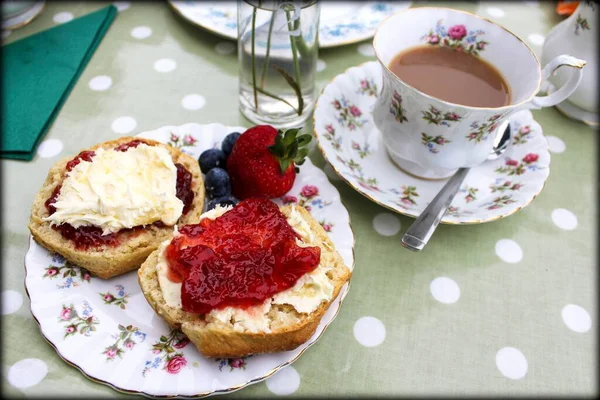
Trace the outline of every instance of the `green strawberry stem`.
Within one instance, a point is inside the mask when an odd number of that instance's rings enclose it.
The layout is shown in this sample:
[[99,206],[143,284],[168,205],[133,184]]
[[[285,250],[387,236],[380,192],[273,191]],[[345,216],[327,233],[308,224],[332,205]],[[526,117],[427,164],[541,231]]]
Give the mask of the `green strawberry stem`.
[[293,128],[286,131],[279,130],[275,138],[275,143],[267,149],[275,156],[280,166],[282,175],[284,175],[288,169],[291,163],[302,166],[308,153],[307,145],[312,140],[312,136],[309,134],[305,134],[297,136],[301,128]]

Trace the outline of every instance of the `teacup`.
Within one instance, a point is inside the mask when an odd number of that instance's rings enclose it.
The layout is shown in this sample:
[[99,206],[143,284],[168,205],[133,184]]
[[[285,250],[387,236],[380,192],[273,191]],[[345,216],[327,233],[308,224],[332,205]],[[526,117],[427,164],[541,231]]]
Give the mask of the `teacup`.
[[[587,62],[567,55],[557,56],[542,69],[534,52],[518,37],[498,24],[469,13],[445,8],[429,7],[420,7],[399,12],[384,20],[377,29],[373,44],[377,58],[382,66],[383,80],[382,89],[373,111],[374,122],[382,135],[383,142],[396,165],[407,172],[421,178],[438,179],[449,177],[460,167],[473,167],[484,162],[493,148],[499,125],[513,113],[526,109],[538,109],[555,105],[561,102],[574,92],[582,78],[582,69]],[[511,93],[510,105],[495,108],[467,106],[448,102],[423,93],[400,79],[388,69],[391,60],[402,51],[421,45],[441,46],[450,45],[463,51],[473,51],[499,71],[509,85]],[[570,76],[561,88],[544,97],[536,96],[544,80],[562,66],[572,67]]]

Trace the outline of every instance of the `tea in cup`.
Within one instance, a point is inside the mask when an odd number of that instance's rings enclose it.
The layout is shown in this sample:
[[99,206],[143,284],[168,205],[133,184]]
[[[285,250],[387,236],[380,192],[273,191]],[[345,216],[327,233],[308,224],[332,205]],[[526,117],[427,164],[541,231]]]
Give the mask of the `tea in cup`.
[[[373,118],[390,156],[396,165],[407,172],[421,178],[438,179],[449,177],[459,168],[475,166],[484,162],[493,148],[499,125],[513,113],[526,109],[536,109],[552,106],[564,100],[576,89],[581,79],[585,61],[566,55],[556,57],[542,69],[534,52],[518,37],[498,24],[466,12],[444,8],[421,7],[398,12],[381,23],[375,34],[374,49],[383,71],[382,90],[374,107]],[[562,66],[571,67],[571,75],[564,85],[550,95],[542,97],[536,96],[543,81]]]

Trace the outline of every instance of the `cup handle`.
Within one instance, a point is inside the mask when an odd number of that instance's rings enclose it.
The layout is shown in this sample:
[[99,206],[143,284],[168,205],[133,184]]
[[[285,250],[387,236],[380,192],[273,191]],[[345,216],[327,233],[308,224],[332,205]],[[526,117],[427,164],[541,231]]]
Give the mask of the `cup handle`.
[[559,55],[547,64],[542,71],[542,81],[545,81],[557,71],[560,67],[567,66],[572,68],[572,73],[564,85],[549,95],[543,96],[536,96],[527,104],[525,108],[532,109],[540,109],[544,107],[550,107],[560,103],[566,99],[576,90],[580,83],[583,75],[583,68],[586,64],[586,61],[567,55]]

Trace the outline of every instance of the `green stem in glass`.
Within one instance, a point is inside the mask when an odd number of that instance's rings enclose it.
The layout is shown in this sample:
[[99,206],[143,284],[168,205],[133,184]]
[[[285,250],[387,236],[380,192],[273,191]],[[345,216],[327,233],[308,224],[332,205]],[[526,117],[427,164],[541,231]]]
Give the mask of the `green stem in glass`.
[[[296,46],[296,37],[290,35],[290,42],[291,46],[294,69],[296,80],[297,85],[300,90],[298,93],[298,115],[301,115],[304,107],[301,91],[300,70],[298,56],[297,54],[298,50]],[[294,29],[298,29],[300,23],[299,19],[295,21],[295,28],[293,22],[290,22],[290,11],[286,10],[286,17],[288,21],[288,27],[289,31],[293,31]]]
[[252,24],[251,31],[251,56],[252,70],[253,92],[255,104],[255,109],[258,113],[258,99],[256,81],[256,69],[255,46],[255,34],[256,22],[257,8],[253,6],[253,11],[251,23]]
[[265,95],[280,101],[286,104],[291,107],[294,111],[298,112],[298,109],[295,107],[293,105],[283,98],[269,92],[261,88],[257,88],[257,91]]
[[264,89],[264,83],[268,66],[270,54],[271,39],[272,31],[275,19],[275,12],[273,12],[271,16],[270,21],[267,40],[266,51],[264,62],[262,67],[260,87]]

